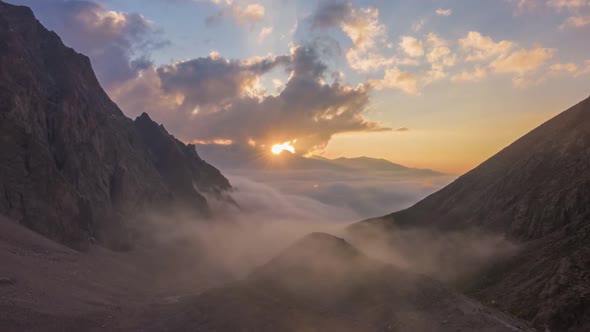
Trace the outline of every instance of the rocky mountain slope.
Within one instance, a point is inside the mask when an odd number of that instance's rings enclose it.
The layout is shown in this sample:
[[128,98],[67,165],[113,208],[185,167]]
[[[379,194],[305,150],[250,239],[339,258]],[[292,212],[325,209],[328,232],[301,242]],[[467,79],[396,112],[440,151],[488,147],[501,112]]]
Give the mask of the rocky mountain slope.
[[0,1],[0,152],[0,212],[42,234],[67,245],[78,247],[95,240],[113,247],[121,247],[129,242],[130,232],[126,231],[126,221],[152,212],[171,213],[177,206],[193,215],[206,216],[209,210],[203,193],[217,193],[230,188],[229,182],[214,168],[200,159],[193,147],[184,145],[144,115],[135,121],[129,120],[110,99],[98,83],[88,58],[65,46],[54,32],[46,30],[35,18],[31,10],[25,7],[10,5]]
[[160,307],[148,325],[147,330],[187,331],[343,331],[357,332],[366,331],[529,331],[526,325],[492,309],[487,308],[456,293],[429,278],[401,271],[389,265],[371,259],[342,239],[324,233],[313,233],[301,239],[265,265],[257,269],[245,280],[207,291],[199,295],[182,299],[176,304]]
[[406,210],[363,222],[352,227],[356,233],[374,227],[392,231],[402,228],[425,228],[441,230],[460,230],[477,229],[506,235],[520,246],[520,252],[509,260],[496,264],[473,281],[468,290],[484,299],[496,302],[501,307],[521,317],[532,321],[539,327],[559,331],[571,330],[584,331],[590,329],[590,254],[590,99],[586,99],[537,128],[448,186]]

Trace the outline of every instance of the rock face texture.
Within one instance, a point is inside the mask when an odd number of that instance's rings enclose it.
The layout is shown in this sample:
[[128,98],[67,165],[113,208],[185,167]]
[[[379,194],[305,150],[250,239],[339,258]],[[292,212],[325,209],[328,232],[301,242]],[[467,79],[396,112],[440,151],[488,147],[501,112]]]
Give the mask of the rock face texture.
[[178,205],[199,215],[206,216],[208,212],[206,200],[201,193],[217,193],[230,188],[229,182],[217,170],[200,159],[193,147],[182,144],[145,115],[134,121],[128,119],[110,99],[98,83],[88,58],[63,45],[59,37],[42,26],[27,7],[15,6],[0,2],[0,212],[38,232],[67,245],[79,246],[92,240],[97,240],[110,246],[118,247],[128,242],[125,225],[128,220],[153,211],[170,211]]
[[504,234],[521,245],[522,250],[517,256],[485,273],[471,291],[482,298],[492,300],[516,315],[535,322],[538,327],[557,331],[574,330],[585,331],[590,330],[590,203],[590,99],[587,99],[540,126],[448,186],[406,210],[356,224],[353,229],[359,230],[370,225],[394,229],[398,227],[423,227],[442,230],[452,230],[476,228]]

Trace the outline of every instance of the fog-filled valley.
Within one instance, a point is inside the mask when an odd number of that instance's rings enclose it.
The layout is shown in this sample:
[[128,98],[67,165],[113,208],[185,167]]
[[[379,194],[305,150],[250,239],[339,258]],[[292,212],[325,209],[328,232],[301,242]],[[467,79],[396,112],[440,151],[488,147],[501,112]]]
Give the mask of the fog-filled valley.
[[[544,49],[511,51],[517,46],[472,32],[454,43],[429,33],[422,41],[406,37],[388,49],[401,57],[385,61],[376,46],[386,34],[377,7],[359,7],[352,1],[321,1],[288,31],[293,39],[300,26],[314,37],[299,44],[289,41],[287,53],[228,60],[213,50],[208,56],[162,64],[142,54],[169,46],[154,23],[142,15],[106,9],[117,1],[53,1],[21,0],[16,6],[0,0],[0,331],[216,331],[220,332],[527,331],[589,331],[590,321],[590,97],[546,121],[462,175],[395,163],[395,158],[370,158],[358,153],[360,147],[390,151],[388,144],[351,141],[348,157],[329,158],[333,143],[348,135],[406,135],[414,129],[392,127],[372,118],[378,92],[392,88],[420,99],[422,90],[445,78],[459,57],[467,62],[496,60],[472,74],[456,73],[448,82],[484,79],[490,70],[514,74],[513,85],[534,78],[539,85],[560,72],[584,71],[576,65],[553,64],[550,75],[530,78],[532,56],[547,60],[554,51]],[[171,8],[194,6],[215,12],[202,23],[210,28],[229,20],[251,33],[265,15],[264,5],[236,1],[163,1]],[[426,160],[440,161],[438,139],[462,126],[432,132],[421,128],[405,140],[431,141],[431,148],[423,149]],[[384,79],[365,78],[354,86],[335,68],[341,55],[353,69],[364,71],[385,67]],[[419,67],[422,57],[429,67],[417,79],[397,66]],[[472,133],[457,148],[470,158],[476,135]],[[314,36],[319,31],[337,30],[345,35],[332,38]],[[273,33],[271,27],[256,38],[259,45]],[[352,39],[352,46],[341,50],[338,38]],[[436,18],[450,17],[452,10],[437,9]],[[548,1],[550,8],[579,6]],[[267,77],[281,71],[284,81]],[[529,7],[521,0],[518,15]],[[525,61],[526,69],[509,69]]]

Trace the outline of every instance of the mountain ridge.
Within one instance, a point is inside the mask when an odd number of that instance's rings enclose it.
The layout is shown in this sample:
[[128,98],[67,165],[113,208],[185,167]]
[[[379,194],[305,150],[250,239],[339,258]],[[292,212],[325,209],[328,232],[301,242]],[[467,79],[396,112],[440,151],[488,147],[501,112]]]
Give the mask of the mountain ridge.
[[225,169],[253,169],[276,170],[310,170],[314,169],[323,170],[346,171],[377,171],[381,172],[414,173],[418,175],[430,175],[437,176],[446,174],[434,170],[413,168],[398,164],[385,159],[366,157],[359,157],[351,158],[341,157],[334,159],[330,159],[320,156],[305,157],[287,152],[283,152],[278,156],[272,156],[268,153],[249,146],[243,146],[235,143],[230,145],[203,144],[198,145],[204,158]]
[[503,235],[517,243],[520,248],[518,254],[483,271],[475,277],[467,292],[487,301],[493,301],[506,310],[535,323],[537,327],[560,331],[582,331],[590,328],[590,307],[585,299],[590,293],[590,225],[590,99],[589,97],[536,128],[449,185],[407,209],[378,218],[373,218],[353,225],[348,229],[355,235],[375,229],[385,232],[396,232],[402,229],[429,229],[443,232],[479,230]]
[[[199,158],[193,146],[185,146],[163,130],[149,131],[141,135],[140,128],[143,121],[135,122],[127,118],[101,87],[93,71],[89,58],[64,45],[58,35],[44,28],[28,7],[11,5],[0,1],[0,148],[3,152],[0,162],[0,212],[36,231],[57,241],[80,249],[95,241],[114,248],[127,248],[133,239],[130,220],[139,219],[154,212],[169,214],[179,205],[191,214],[205,218],[209,213],[206,199],[199,191],[217,192],[231,189],[228,180]],[[167,157],[181,162],[185,171],[184,181],[172,177],[166,168],[158,167]],[[158,149],[153,143],[169,141],[176,149],[165,156],[157,156]],[[149,124],[150,120],[144,118],[143,124]]]

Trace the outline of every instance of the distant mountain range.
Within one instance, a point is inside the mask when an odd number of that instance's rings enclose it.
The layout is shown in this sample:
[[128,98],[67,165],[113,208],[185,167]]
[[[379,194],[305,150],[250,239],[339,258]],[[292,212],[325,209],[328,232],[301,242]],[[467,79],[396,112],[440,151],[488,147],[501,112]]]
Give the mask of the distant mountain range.
[[330,159],[319,156],[314,156],[307,158],[284,151],[280,156],[273,156],[266,150],[262,151],[255,148],[235,144],[231,145],[218,145],[208,144],[197,146],[203,158],[223,169],[282,170],[324,170],[350,172],[366,171],[379,172],[386,172],[409,173],[416,175],[444,175],[442,173],[428,169],[416,169],[397,164],[387,160],[367,157],[349,158],[342,157],[334,159]]

